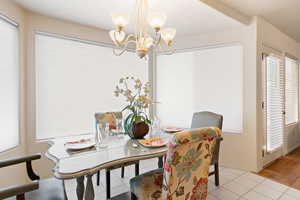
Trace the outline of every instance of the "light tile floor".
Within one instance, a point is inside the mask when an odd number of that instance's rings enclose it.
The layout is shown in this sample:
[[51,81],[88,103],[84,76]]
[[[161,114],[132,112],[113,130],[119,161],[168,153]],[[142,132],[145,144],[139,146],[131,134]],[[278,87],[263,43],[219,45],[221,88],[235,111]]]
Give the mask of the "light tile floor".
[[[216,187],[214,184],[214,176],[209,177],[208,192],[209,190],[208,200],[300,200],[300,191],[267,179],[249,172],[233,169],[221,167],[220,170],[220,186]],[[134,176],[134,166],[125,167],[125,179],[120,178],[121,171],[119,169],[111,171],[111,186],[112,196],[114,196],[129,191],[129,179]],[[104,171],[101,171],[100,180],[101,184],[98,188],[96,185],[96,175],[93,176],[95,195],[95,200],[104,200],[106,196],[105,189],[105,176]],[[149,160],[141,161],[140,166],[140,174],[151,170],[157,168],[157,159],[153,159]],[[70,200],[76,200],[76,180],[68,180],[66,183],[66,188],[68,196]]]

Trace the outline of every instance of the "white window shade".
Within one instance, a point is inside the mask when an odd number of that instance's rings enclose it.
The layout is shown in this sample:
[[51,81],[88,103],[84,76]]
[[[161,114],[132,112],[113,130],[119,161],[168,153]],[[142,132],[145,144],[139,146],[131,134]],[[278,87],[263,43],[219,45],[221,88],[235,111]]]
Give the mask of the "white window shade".
[[286,124],[296,123],[298,121],[299,115],[299,65],[297,61],[293,59],[287,57],[286,59],[285,70],[286,83],[285,90],[285,96],[286,120]]
[[120,97],[115,97],[113,92],[121,77],[128,76],[134,76],[139,78],[143,81],[148,81],[147,62],[138,58],[134,53],[128,52],[119,57],[113,55],[111,48],[88,44],[84,42],[75,41],[53,37],[42,34],[36,34],[36,45],[35,49],[37,84],[37,114],[36,118],[37,134],[37,139],[53,138],[58,136],[73,135],[94,132],[94,112],[119,111],[124,107],[125,100]]
[[218,113],[224,116],[223,129],[226,132],[241,133],[243,126],[243,48],[238,44],[233,46],[219,47],[210,49],[196,50],[192,52],[177,53],[172,55],[160,55],[157,59],[157,101],[160,102],[157,106],[157,115],[161,119],[163,127],[164,126],[190,127],[193,113],[201,111],[209,111]]
[[19,49],[18,30],[16,26],[0,18],[0,95],[1,93],[0,102],[0,120],[1,124],[0,129],[0,152],[7,150],[16,146],[19,144],[19,55],[18,53]]

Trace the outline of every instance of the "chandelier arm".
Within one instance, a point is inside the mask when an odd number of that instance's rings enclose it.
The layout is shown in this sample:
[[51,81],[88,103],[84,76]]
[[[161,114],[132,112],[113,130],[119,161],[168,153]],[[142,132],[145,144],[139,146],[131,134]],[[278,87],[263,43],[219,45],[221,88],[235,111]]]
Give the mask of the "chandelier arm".
[[115,48],[113,48],[113,51],[114,55],[119,56],[120,56],[126,51],[129,44],[132,43],[136,43],[136,41],[134,40],[129,40],[123,43],[123,47],[120,52],[117,52]]
[[172,55],[176,50],[171,43],[169,46],[167,43],[167,47],[169,48],[164,48],[161,44],[160,42],[158,45],[160,51],[167,55]]
[[173,55],[171,54],[175,53],[176,49],[174,48],[172,44],[168,45],[169,49],[168,47],[168,52],[167,50],[165,54],[168,55]]
[[[135,42],[136,40],[136,36],[133,34],[129,34],[124,41],[125,44],[130,43],[133,41]],[[133,40],[131,40],[132,37]]]
[[163,52],[164,50],[164,49],[161,44],[162,43],[158,43],[158,47],[159,51]]
[[126,48],[121,50],[120,52],[117,52],[115,48],[113,48],[113,54],[116,56],[121,56],[126,50]]
[[161,40],[161,34],[157,33],[155,35],[155,40],[154,44],[155,48],[160,44]]
[[117,39],[116,34],[118,32],[115,31],[113,35],[114,35],[114,40],[115,44],[119,47],[123,47],[124,43],[123,45],[121,41],[120,43]]
[[115,42],[118,47],[122,47],[123,49],[124,45],[126,47],[128,42],[132,37],[133,39],[134,40],[135,40],[135,36],[136,35],[132,34],[127,35],[127,36],[123,41],[119,42],[116,37],[116,32],[114,32],[114,40]]

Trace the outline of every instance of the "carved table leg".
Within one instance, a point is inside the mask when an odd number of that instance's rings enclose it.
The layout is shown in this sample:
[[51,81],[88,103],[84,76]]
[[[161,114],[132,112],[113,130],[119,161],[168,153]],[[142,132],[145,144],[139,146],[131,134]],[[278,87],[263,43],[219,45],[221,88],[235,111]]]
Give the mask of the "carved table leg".
[[92,178],[93,175],[87,175],[86,191],[85,192],[85,200],[94,200],[95,197],[93,185]]
[[76,191],[78,200],[83,200],[84,192],[84,176],[80,177],[76,179],[77,183],[77,186]]

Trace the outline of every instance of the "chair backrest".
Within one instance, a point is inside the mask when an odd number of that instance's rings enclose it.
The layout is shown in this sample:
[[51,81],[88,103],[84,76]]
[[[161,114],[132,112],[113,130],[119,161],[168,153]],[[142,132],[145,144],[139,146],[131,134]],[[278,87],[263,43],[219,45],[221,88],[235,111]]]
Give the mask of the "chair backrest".
[[95,113],[96,127],[96,131],[99,124],[104,124],[108,123],[110,129],[116,129],[116,121],[117,119],[121,119],[122,121],[122,112],[98,112],[100,113]]
[[223,120],[223,116],[212,112],[205,111],[203,112],[198,112],[194,113],[192,121],[191,128],[197,128],[212,127],[216,127],[222,130]]
[[220,137],[221,132],[219,128],[211,128],[195,129],[174,134],[168,145],[168,149],[167,158],[164,167],[164,176],[163,199],[206,199],[209,169],[212,157],[212,153],[216,144],[217,137]]

